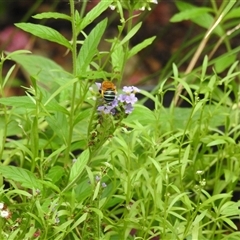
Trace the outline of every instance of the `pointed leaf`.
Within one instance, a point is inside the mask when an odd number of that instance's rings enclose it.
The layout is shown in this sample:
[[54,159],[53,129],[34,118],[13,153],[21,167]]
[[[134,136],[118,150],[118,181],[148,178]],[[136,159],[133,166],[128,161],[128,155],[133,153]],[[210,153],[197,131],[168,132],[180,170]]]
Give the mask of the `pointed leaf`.
[[76,220],[70,229],[70,231],[72,231],[76,228],[83,222],[85,221],[89,213],[85,212],[85,214],[84,212],[82,216],[81,214],[81,217],[77,220]]
[[64,168],[60,166],[53,166],[45,176],[45,178],[50,179],[52,183],[55,183],[59,181],[64,176],[65,172]]
[[117,44],[113,51],[111,55],[112,65],[112,66],[114,70],[114,72],[122,72],[123,67],[124,55],[126,53],[124,53],[122,45],[118,44]]
[[31,99],[27,96],[17,96],[19,97],[14,97],[0,98],[0,103],[7,106],[11,106],[18,107],[18,108],[25,107],[27,109],[32,109],[36,108],[36,107],[33,101],[31,101]]
[[87,66],[89,65],[97,51],[97,47],[99,43],[107,25],[107,19],[105,19],[99,23],[98,24],[91,32],[85,40],[80,50],[77,61],[78,61],[78,65],[77,74],[80,75],[87,70]]
[[68,184],[62,192],[65,192],[71,188],[79,179],[80,178],[83,171],[89,160],[90,152],[89,154],[89,149],[86,149],[86,150],[82,152],[80,156],[79,156],[77,160],[73,165],[71,169],[71,170],[69,178],[69,182]]
[[[176,5],[177,7],[180,11],[180,13],[175,14],[170,20],[170,21],[175,22],[186,20],[190,20],[202,27],[206,28],[207,30],[213,24],[215,20],[214,17],[208,12],[212,12],[212,10],[211,8],[201,7],[200,8],[195,6],[195,5],[190,4],[183,1],[176,1]],[[214,33],[215,33],[220,36],[221,36],[225,33],[224,32],[221,26],[219,25],[214,29]]]
[[78,178],[79,174],[80,176],[85,167],[89,159],[89,150],[86,150],[82,152],[80,156],[79,156],[77,160],[73,165],[70,173],[69,182],[73,181],[74,179]]
[[222,220],[226,223],[232,228],[237,231],[238,229],[238,228],[232,220],[228,218],[222,218]]
[[172,22],[180,22],[180,21],[192,19],[197,17],[203,14],[203,13],[210,12],[211,10],[211,8],[201,7],[203,8],[196,7],[192,7],[194,8],[184,10],[179,13],[175,14],[170,20]]
[[44,189],[51,189],[57,192],[58,193],[62,192],[61,191],[58,187],[58,186],[49,181],[42,181],[40,182],[44,185]]
[[18,182],[24,187],[32,189],[33,188],[38,189],[42,189],[42,185],[35,175],[31,172],[28,170],[18,167],[11,166],[7,166],[1,165],[0,168],[0,172],[5,178],[10,179],[14,181]]
[[133,47],[128,53],[128,57],[127,57],[128,59],[135,55],[140,51],[145,48],[149,45],[152,44],[152,43],[156,37],[155,36],[147,39],[146,39],[142,42]]
[[140,28],[142,24],[142,22],[140,22],[132,28],[122,40],[120,43],[122,45],[130,40],[137,32]]
[[99,16],[111,5],[113,1],[111,0],[107,0],[109,1],[100,1],[92,10],[88,12],[81,22],[77,25],[77,33],[78,33],[84,29],[87,26],[91,23]]
[[66,47],[70,49],[72,49],[72,47],[68,40],[62,35],[59,32],[52,28],[38,24],[26,23],[17,23],[19,24],[15,24],[15,26],[40,38],[45,39],[50,41],[55,42]]
[[31,54],[32,55],[26,54],[21,54],[23,55],[19,55],[11,56],[11,59],[16,62],[20,64],[30,76],[34,76],[37,80],[42,82],[48,90],[52,89],[56,86],[55,82],[59,85],[63,85],[65,83],[69,80],[73,78],[70,73],[66,72],[63,68],[53,61],[45,57]]
[[32,17],[36,19],[46,19],[50,18],[59,19],[63,19],[71,21],[71,17],[65,14],[56,12],[42,12],[44,13],[37,14],[33,16]]

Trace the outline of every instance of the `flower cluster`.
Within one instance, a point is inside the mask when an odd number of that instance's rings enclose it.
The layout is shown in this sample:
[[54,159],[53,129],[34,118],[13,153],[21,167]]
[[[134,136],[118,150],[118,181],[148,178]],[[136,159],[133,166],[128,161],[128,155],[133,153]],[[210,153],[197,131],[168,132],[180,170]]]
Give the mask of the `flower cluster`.
[[[122,8],[126,8],[127,9],[131,8],[131,9],[144,11],[147,7],[148,10],[152,10],[151,9],[150,5],[151,3],[158,4],[158,1],[156,0],[144,0],[140,1],[137,0],[133,1],[125,1],[125,2],[123,1],[121,2]],[[118,6],[117,2],[116,0],[109,6],[111,10],[115,10]]]
[[3,218],[7,218],[5,219],[11,218],[12,215],[9,209],[8,208],[4,203],[0,202],[0,216]]
[[138,10],[143,11],[145,11],[146,7],[149,11],[151,10],[150,3],[158,4],[158,1],[156,0],[148,0],[144,3],[143,3],[142,7]]
[[[126,115],[131,114],[134,108],[133,106],[137,101],[138,100],[134,93],[137,93],[141,91],[136,87],[132,86],[124,86],[122,90],[123,92],[123,94],[118,95],[112,102],[99,106],[97,110],[100,112],[107,114],[115,115],[116,113],[120,111],[120,112],[124,111]],[[96,83],[99,89],[100,89],[100,87],[99,83]]]
[[[126,86],[122,88],[121,94],[117,94],[115,85],[110,82],[107,86],[102,83],[95,83],[98,89],[98,92],[101,93],[101,98],[99,95],[97,102],[98,106],[97,109],[97,113],[95,114],[96,118],[92,120],[91,130],[89,135],[88,144],[89,147],[98,147],[104,144],[107,140],[111,140],[116,129],[122,126],[122,120],[132,113],[133,109],[134,109],[134,105],[138,100],[135,94],[141,91],[137,87],[131,86]],[[91,90],[92,94],[96,96],[96,90],[94,91]],[[102,183],[102,188],[106,187],[106,183]]]

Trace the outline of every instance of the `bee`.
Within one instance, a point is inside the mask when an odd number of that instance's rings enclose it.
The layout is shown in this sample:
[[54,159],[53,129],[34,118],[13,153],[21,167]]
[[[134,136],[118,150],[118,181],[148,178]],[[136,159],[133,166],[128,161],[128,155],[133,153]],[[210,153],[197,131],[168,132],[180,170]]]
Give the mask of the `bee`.
[[100,92],[106,103],[110,103],[111,102],[115,99],[117,91],[116,93],[116,86],[110,81],[103,81],[101,85]]

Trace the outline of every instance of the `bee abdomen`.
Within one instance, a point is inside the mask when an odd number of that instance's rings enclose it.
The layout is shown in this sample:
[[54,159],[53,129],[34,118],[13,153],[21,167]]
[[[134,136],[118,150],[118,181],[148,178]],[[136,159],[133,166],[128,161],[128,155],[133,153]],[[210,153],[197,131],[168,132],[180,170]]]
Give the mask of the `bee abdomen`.
[[111,102],[115,99],[116,95],[115,91],[110,90],[106,90],[104,93],[104,99],[107,103]]

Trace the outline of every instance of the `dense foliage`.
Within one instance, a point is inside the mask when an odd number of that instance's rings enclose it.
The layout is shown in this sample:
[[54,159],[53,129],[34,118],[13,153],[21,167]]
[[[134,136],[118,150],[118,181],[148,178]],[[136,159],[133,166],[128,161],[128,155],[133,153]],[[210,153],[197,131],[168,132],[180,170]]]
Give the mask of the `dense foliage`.
[[[61,19],[69,22],[72,27],[72,38],[68,39],[51,27],[34,23],[16,23],[17,27],[38,37],[65,46],[67,53],[72,55],[72,72],[68,72],[49,58],[32,54],[26,50],[2,53],[0,68],[1,81],[0,118],[0,157],[1,161],[0,168],[1,177],[0,200],[1,226],[0,239],[105,239],[117,240],[130,239],[176,239],[180,240],[239,239],[240,235],[237,228],[240,213],[238,200],[232,199],[238,192],[238,181],[240,172],[239,123],[239,67],[238,56],[239,46],[233,48],[231,42],[239,33],[239,25],[240,4],[236,1],[223,1],[217,5],[216,1],[209,1],[208,6],[196,6],[183,1],[174,1],[179,12],[171,18],[172,23],[188,20],[202,28],[198,35],[191,39],[187,39],[183,46],[172,57],[159,75],[159,81],[151,93],[133,86],[121,86],[122,78],[126,66],[131,58],[153,43],[155,36],[148,38],[134,46],[129,44],[143,24],[134,20],[140,13],[135,10],[150,10],[158,1],[121,1],[115,0],[101,1],[85,14],[86,0],[77,9],[73,0],[69,0],[70,15],[57,12],[46,12],[35,15],[34,19]],[[5,97],[5,90],[12,75],[19,64],[31,80],[31,85],[25,88],[25,96]],[[109,17],[100,18],[110,8],[119,19],[115,37],[107,38],[108,49],[100,50],[99,45],[105,38]],[[114,87],[105,91],[100,83],[106,79],[116,85],[116,92]],[[174,96],[169,107],[164,107],[164,99],[169,93]],[[16,63],[3,75],[3,67],[10,61]],[[154,109],[149,109],[143,104],[150,99],[154,104]],[[183,64],[189,64],[184,73],[179,70]],[[179,58],[179,51],[188,52],[184,58]],[[188,104],[188,108],[180,108],[182,100]],[[85,30],[94,22],[96,23],[90,32]],[[220,54],[216,54],[221,46],[225,51]]]

